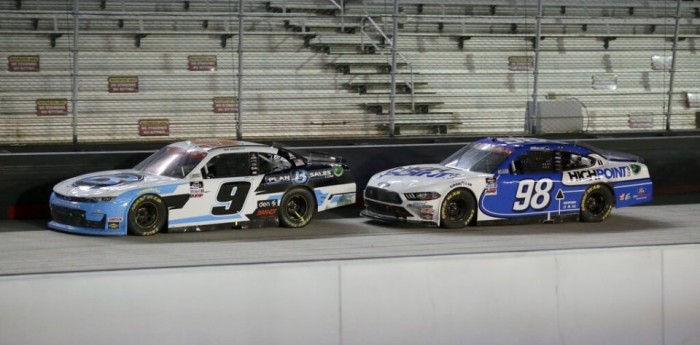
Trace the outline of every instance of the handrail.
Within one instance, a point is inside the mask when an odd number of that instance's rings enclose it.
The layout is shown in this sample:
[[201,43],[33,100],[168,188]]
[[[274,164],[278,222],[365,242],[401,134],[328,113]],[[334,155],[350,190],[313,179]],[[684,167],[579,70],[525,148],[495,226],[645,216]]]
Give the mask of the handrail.
[[[390,58],[384,54],[383,49],[376,45],[365,29],[365,21],[369,20],[378,32],[389,45],[393,47],[393,41],[387,36],[370,16],[363,16],[360,24],[361,38],[361,50],[365,52],[364,39],[366,37],[369,43],[374,47],[377,52],[386,57],[388,63]],[[402,81],[408,86],[411,92],[411,108],[412,112],[415,112],[415,95],[413,74],[414,76],[412,65],[405,56],[401,52],[397,52],[397,54],[406,64],[409,68],[409,73],[410,79],[408,80],[401,76]]]
[[333,5],[341,11],[341,30],[345,31],[344,20],[345,15],[344,12],[344,0],[340,0],[340,4],[339,4],[334,0],[329,0]]

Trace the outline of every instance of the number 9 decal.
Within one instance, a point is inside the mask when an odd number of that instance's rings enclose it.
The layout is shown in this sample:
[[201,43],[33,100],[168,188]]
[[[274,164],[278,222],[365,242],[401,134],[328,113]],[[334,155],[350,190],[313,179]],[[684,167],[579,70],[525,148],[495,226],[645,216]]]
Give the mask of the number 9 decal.
[[531,207],[534,210],[540,210],[546,208],[549,204],[551,200],[550,192],[555,184],[551,179],[545,178],[537,181],[530,179],[521,180],[518,185],[515,197],[516,199],[513,205],[513,211],[520,212],[524,211]]
[[212,209],[212,215],[227,215],[239,213],[242,209],[251,186],[249,182],[231,182],[222,184],[217,194],[217,202]]

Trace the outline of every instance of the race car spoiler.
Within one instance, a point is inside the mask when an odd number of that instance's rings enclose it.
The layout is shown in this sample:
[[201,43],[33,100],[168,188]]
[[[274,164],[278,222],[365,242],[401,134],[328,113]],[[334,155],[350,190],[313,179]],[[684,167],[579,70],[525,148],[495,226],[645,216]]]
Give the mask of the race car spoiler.
[[345,158],[341,156],[336,155],[332,155],[324,152],[293,149],[283,144],[276,142],[272,144],[277,147],[281,147],[294,154],[302,157],[309,163],[315,163],[328,164],[332,163],[339,164],[345,164],[346,162]]
[[606,159],[610,161],[621,162],[635,162],[644,163],[644,159],[639,156],[627,153],[617,151],[607,150],[603,150],[594,146],[577,142],[576,145],[587,148],[597,153]]

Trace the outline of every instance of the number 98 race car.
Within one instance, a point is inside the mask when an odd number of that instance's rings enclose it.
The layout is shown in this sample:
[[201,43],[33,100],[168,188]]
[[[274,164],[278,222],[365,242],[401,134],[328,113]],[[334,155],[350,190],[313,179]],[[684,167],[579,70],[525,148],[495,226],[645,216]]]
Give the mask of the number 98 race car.
[[590,147],[534,138],[485,138],[469,144],[438,164],[403,166],[377,173],[369,181],[364,193],[365,207],[361,215],[378,220],[422,223],[451,228],[459,228],[485,221],[506,220],[527,217],[538,217],[550,221],[571,214],[586,222],[601,222],[609,216],[613,207],[624,207],[652,201],[652,183],[647,166],[642,163],[640,158],[629,154],[605,152]]
[[307,225],[316,212],[355,203],[356,186],[349,169],[340,158],[319,154],[304,154],[285,149],[248,142],[212,139],[173,143],[156,152],[132,169],[101,172],[79,176],[59,183],[54,187],[50,202],[52,221],[47,225],[54,230],[86,234],[111,235],[150,235],[166,230],[177,232],[208,230],[220,228],[251,227],[278,225],[295,228]]

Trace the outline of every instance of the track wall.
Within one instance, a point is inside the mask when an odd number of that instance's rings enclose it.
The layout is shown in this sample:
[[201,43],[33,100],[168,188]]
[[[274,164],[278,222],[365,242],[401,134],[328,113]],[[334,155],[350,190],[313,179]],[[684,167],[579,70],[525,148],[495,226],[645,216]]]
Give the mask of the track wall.
[[[91,172],[132,167],[152,152],[148,150],[138,151],[99,151],[105,148],[94,146],[91,152],[69,152],[0,154],[0,218],[35,218],[48,217],[48,199],[53,185],[64,179]],[[643,157],[649,166],[654,184],[656,202],[663,202],[671,198],[685,202],[700,202],[700,136],[685,137],[662,137],[619,139],[588,139],[579,141],[605,149],[632,153]],[[369,145],[341,145],[335,144],[311,147],[304,145],[305,148],[324,151],[345,157],[351,167],[361,193],[369,178],[376,172],[400,165],[438,162],[462,146],[465,142],[430,144],[397,142],[393,144]]]
[[699,245],[679,246],[623,248],[599,250],[488,254],[396,259],[238,266],[229,266],[0,277],[0,340],[2,344],[193,344],[402,344],[582,344],[655,345],[696,344],[700,342],[700,277]]

